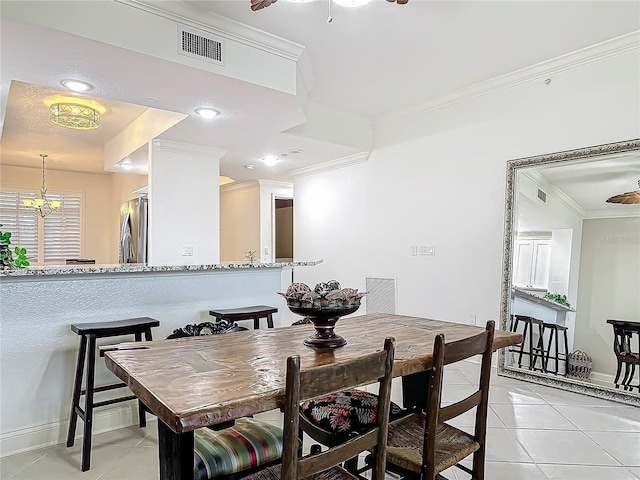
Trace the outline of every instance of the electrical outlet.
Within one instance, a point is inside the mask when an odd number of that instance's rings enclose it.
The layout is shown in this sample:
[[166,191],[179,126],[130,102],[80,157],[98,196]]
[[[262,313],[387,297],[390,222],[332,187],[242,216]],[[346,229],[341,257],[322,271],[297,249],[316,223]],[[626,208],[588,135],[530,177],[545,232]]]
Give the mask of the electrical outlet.
[[416,246],[411,246],[411,254],[412,256],[416,256],[417,254],[418,247]]
[[435,255],[435,246],[433,245],[423,245],[419,247],[419,254],[422,255]]
[[191,245],[183,245],[182,248],[182,256],[193,256],[193,246]]

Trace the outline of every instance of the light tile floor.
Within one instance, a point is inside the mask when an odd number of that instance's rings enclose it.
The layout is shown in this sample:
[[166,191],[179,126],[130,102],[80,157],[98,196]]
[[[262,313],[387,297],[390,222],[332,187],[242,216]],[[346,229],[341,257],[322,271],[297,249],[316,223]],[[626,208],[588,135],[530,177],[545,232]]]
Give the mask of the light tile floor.
[[[540,479],[569,480],[640,480],[640,409],[595,398],[497,376],[494,371],[490,392],[486,468],[486,478],[492,480],[536,480]],[[149,422],[147,428],[130,427],[94,436],[91,471],[80,472],[80,442],[70,449],[60,445],[2,458],[0,462],[0,479],[29,480],[81,479],[90,480],[158,480],[157,431],[155,422]],[[461,362],[447,369],[444,401],[455,401],[457,396],[468,393],[477,377],[477,365],[470,362]],[[470,427],[474,422],[471,412],[458,418],[453,422],[460,428]],[[462,480],[470,477],[460,470],[451,469],[444,474],[451,480]],[[281,422],[280,412],[269,412],[258,416],[265,420]],[[394,381],[393,399],[401,403],[401,392],[399,382]]]

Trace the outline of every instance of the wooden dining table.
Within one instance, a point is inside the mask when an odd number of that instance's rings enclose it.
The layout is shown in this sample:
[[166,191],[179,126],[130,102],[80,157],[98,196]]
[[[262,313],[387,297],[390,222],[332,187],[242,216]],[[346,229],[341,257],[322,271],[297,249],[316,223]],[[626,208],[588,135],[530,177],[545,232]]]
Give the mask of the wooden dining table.
[[[160,476],[162,480],[193,479],[194,430],[279,408],[284,405],[286,358],[292,355],[300,355],[302,368],[343,362],[382,349],[385,337],[393,337],[396,341],[393,377],[413,376],[431,367],[434,337],[443,332],[447,342],[463,339],[483,331],[484,326],[474,326],[416,317],[386,314],[369,314],[361,316],[340,319],[335,330],[348,341],[344,347],[318,349],[303,345],[303,340],[313,332],[313,326],[308,324],[273,329],[251,330],[229,334],[121,344],[104,354],[107,368],[127,384],[132,391],[158,418]],[[522,342],[520,333],[495,330],[494,346],[495,350]]]

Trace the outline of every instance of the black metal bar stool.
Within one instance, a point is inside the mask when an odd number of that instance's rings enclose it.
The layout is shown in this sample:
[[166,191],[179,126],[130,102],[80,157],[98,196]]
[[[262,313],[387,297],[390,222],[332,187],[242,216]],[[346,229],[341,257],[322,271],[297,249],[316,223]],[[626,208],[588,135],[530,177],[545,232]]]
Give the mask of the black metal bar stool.
[[[518,367],[522,368],[522,359],[524,355],[529,355],[529,370],[537,370],[546,371],[546,350],[544,349],[543,334],[543,321],[533,317],[521,315],[512,315],[510,323],[510,331],[517,332],[520,323],[524,323],[523,332],[523,340],[519,349],[514,349],[510,351],[518,351]],[[534,325],[538,327],[538,333],[539,337],[535,347],[534,345],[533,332]],[[535,367],[538,356],[541,357],[541,369]],[[525,344],[529,348],[525,351]]]
[[[564,375],[567,375],[569,370],[568,361],[568,348],[567,327],[560,325],[551,323],[543,322],[543,336],[545,331],[550,331],[546,352],[547,358],[544,371],[550,373],[558,374],[559,361],[565,361],[565,370]],[[559,340],[560,332],[562,332],[564,337],[564,353],[559,352]],[[548,362],[550,359],[555,361],[553,372],[548,367]],[[554,355],[551,355],[552,342],[554,347]]]
[[260,318],[266,318],[268,328],[273,328],[273,314],[278,312],[278,309],[274,307],[263,305],[256,305],[258,306],[242,307],[243,308],[228,309],[210,310],[209,314],[215,317],[218,321],[225,320],[235,321],[242,320],[249,320],[253,319],[254,323],[253,329],[260,329]]
[[[71,324],[71,330],[81,336],[77,362],[71,414],[67,439],[67,448],[74,445],[77,420],[79,416],[84,423],[82,457],[82,472],[90,469],[91,442],[93,409],[104,406],[129,400],[136,399],[134,394],[100,402],[94,402],[94,393],[125,387],[126,383],[117,383],[96,387],[94,384],[95,370],[96,338],[112,337],[124,335],[135,335],[135,341],[142,341],[142,333],[147,341],[152,341],[151,328],[159,325],[158,321],[148,317],[137,318],[115,321],[75,324]],[[138,407],[141,428],[146,425],[143,406],[140,401]],[[87,371],[86,388],[82,389],[85,358],[87,358]],[[85,395],[85,408],[80,408],[80,399],[81,395]]]

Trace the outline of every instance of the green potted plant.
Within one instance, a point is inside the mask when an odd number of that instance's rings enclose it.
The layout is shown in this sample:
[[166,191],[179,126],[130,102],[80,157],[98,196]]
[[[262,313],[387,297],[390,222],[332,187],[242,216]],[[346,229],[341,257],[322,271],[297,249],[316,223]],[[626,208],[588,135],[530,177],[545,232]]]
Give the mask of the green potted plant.
[[[0,267],[3,269],[13,269],[26,267],[30,265],[27,255],[26,249],[17,246],[12,250],[10,246],[11,244],[11,232],[4,232],[0,229]],[[0,227],[2,227],[1,223]]]
[[560,304],[566,306],[567,308],[571,308],[571,306],[567,299],[566,295],[558,294],[557,292],[553,293],[548,292],[544,294],[544,298]]

